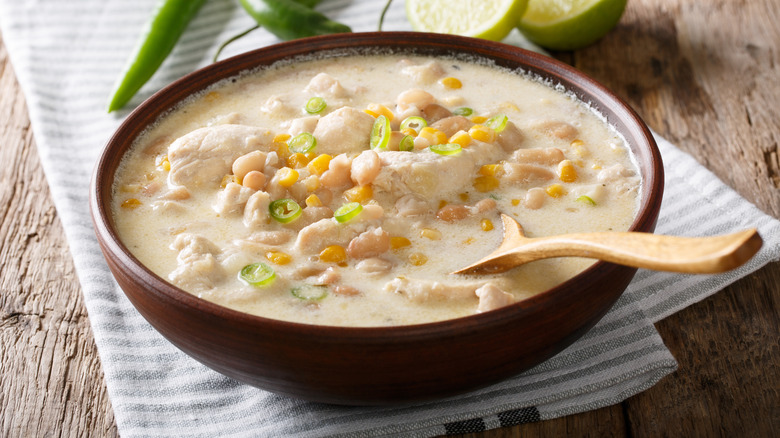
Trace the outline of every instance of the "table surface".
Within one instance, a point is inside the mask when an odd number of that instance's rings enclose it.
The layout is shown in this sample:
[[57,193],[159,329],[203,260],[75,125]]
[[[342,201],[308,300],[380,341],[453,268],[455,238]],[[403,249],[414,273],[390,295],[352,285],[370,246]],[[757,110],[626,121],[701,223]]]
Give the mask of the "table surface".
[[[652,129],[689,153],[747,199],[775,218],[780,218],[780,27],[780,12],[776,0],[631,0],[617,28],[595,45],[581,50],[553,54],[606,85],[636,109]],[[25,103],[0,38],[0,246],[0,436],[116,436],[117,429],[74,265],[38,157]],[[657,323],[658,331],[679,363],[679,370],[647,390],[619,404],[558,419],[471,434],[465,437],[602,436],[780,436],[780,329],[780,263],[775,262],[741,280],[726,289]]]

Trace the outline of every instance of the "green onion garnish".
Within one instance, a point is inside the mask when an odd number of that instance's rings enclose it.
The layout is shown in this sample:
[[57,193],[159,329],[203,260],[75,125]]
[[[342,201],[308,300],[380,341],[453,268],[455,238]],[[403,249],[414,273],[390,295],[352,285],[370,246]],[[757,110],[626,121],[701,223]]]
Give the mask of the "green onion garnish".
[[371,131],[370,144],[370,149],[386,149],[391,136],[391,129],[389,120],[383,115],[379,115],[376,119]]
[[594,206],[596,205],[596,202],[590,197],[586,195],[582,195],[576,199],[576,201],[581,202]]
[[453,112],[454,115],[463,116],[469,116],[473,114],[473,110],[471,108],[467,107],[462,107],[455,109]]
[[363,208],[361,204],[357,202],[352,202],[345,204],[335,211],[334,214],[335,219],[340,223],[346,222],[354,218],[359,215]]
[[316,138],[312,134],[308,133],[302,133],[289,140],[288,144],[288,148],[290,152],[297,153],[305,153],[311,151],[315,147],[317,143]]
[[446,143],[442,144],[434,145],[429,146],[429,149],[434,152],[441,155],[453,155],[457,154],[461,152],[462,148],[459,144],[455,143]]
[[307,113],[312,114],[317,114],[323,111],[327,106],[326,101],[321,97],[311,97],[307,102],[304,108]]
[[302,214],[302,210],[298,203],[292,199],[280,199],[270,203],[269,210],[271,217],[277,221],[284,224],[292,222]]
[[261,262],[248,265],[241,269],[238,275],[238,279],[247,284],[254,287],[261,287],[270,284],[275,279],[276,275],[273,269],[266,264]]
[[508,121],[508,117],[504,114],[498,114],[486,120],[486,126],[490,127],[494,132],[498,133],[502,132],[505,128]]
[[328,288],[323,286],[307,285],[303,285],[291,289],[291,294],[297,298],[306,301],[320,301],[328,295]]
[[402,138],[399,144],[399,150],[402,151],[413,151],[414,149],[414,137],[410,135],[406,135],[406,136]]
[[417,116],[410,116],[403,120],[400,126],[400,131],[408,128],[414,129],[413,130],[418,133],[427,126],[427,122],[424,118]]

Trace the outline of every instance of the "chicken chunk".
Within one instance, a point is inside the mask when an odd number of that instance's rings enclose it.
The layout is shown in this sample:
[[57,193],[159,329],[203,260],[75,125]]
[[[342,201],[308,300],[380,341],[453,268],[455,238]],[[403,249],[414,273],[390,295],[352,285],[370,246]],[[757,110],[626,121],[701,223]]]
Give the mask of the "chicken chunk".
[[343,87],[337,79],[326,73],[319,73],[313,78],[311,80],[304,90],[306,92],[319,96],[328,96],[338,98],[343,98],[348,97],[349,93],[347,89]]
[[484,312],[506,306],[513,303],[515,299],[513,295],[506,292],[491,283],[488,283],[477,289],[475,293],[479,299],[479,304],[477,310],[478,313]]
[[412,279],[405,277],[397,277],[385,285],[383,289],[386,291],[402,294],[414,302],[425,302],[433,300],[459,300],[471,298],[475,296],[475,291],[483,284],[477,281],[466,281],[454,283],[446,283],[435,281],[416,279]]
[[227,215],[241,212],[250,197],[255,192],[253,190],[230,181],[223,190],[219,191],[217,195],[217,200],[213,207],[216,212],[221,215]]
[[261,191],[257,191],[248,198],[244,209],[243,220],[244,225],[249,228],[257,228],[263,226],[269,216],[269,206],[271,201],[270,196],[267,192]]
[[367,149],[369,144],[370,135],[375,119],[366,113],[351,107],[343,107],[319,119],[313,134],[317,141],[317,152],[334,156],[343,153],[354,152]]
[[220,253],[219,248],[209,240],[201,236],[189,233],[183,233],[178,235],[172,244],[170,248],[179,252],[177,257],[178,267],[169,274],[169,279],[178,286],[188,290],[204,290],[212,288],[226,275],[215,257]]
[[368,226],[361,222],[350,225],[340,224],[333,218],[326,218],[318,221],[301,229],[298,234],[294,247],[301,252],[308,254],[313,254],[318,253],[327,246],[334,245],[346,246],[349,242]]
[[168,179],[169,185],[194,187],[206,184],[218,185],[224,176],[231,172],[231,167],[236,158],[256,149],[265,149],[272,143],[273,137],[272,133],[267,129],[248,126],[228,124],[201,128],[191,132],[175,140],[168,149],[168,158],[171,167]]

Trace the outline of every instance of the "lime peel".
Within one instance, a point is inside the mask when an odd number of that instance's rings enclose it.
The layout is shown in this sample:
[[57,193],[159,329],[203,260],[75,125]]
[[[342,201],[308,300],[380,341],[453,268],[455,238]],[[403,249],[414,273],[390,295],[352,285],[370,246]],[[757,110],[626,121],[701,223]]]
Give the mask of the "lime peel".
[[523,35],[531,41],[547,49],[560,50],[572,50],[584,47],[598,40],[615,27],[624,11],[627,0],[529,0],[527,9],[518,26]]
[[526,8],[528,0],[470,0],[453,2],[452,0],[406,0],[406,15],[413,28],[417,31],[452,34],[486,39],[495,41],[499,41],[506,37],[517,24],[518,20],[523,14]]

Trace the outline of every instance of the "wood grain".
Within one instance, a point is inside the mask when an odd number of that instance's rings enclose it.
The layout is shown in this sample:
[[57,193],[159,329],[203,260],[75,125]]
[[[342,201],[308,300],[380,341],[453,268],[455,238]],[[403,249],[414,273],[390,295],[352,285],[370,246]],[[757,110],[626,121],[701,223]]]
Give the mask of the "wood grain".
[[[780,218],[780,64],[780,14],[776,0],[631,0],[619,27],[596,44],[580,51],[554,54],[605,84],[634,107],[653,129],[689,153],[768,214]],[[0,436],[117,436],[117,431],[72,260],[37,155],[25,104],[4,49],[0,48],[0,236]],[[780,350],[777,342],[780,325],[780,263],[773,263],[705,300],[668,317],[656,324],[665,342],[679,362],[679,370],[651,388],[617,405],[556,419],[462,436],[467,437],[570,437],[742,436],[767,437],[780,435]]]

